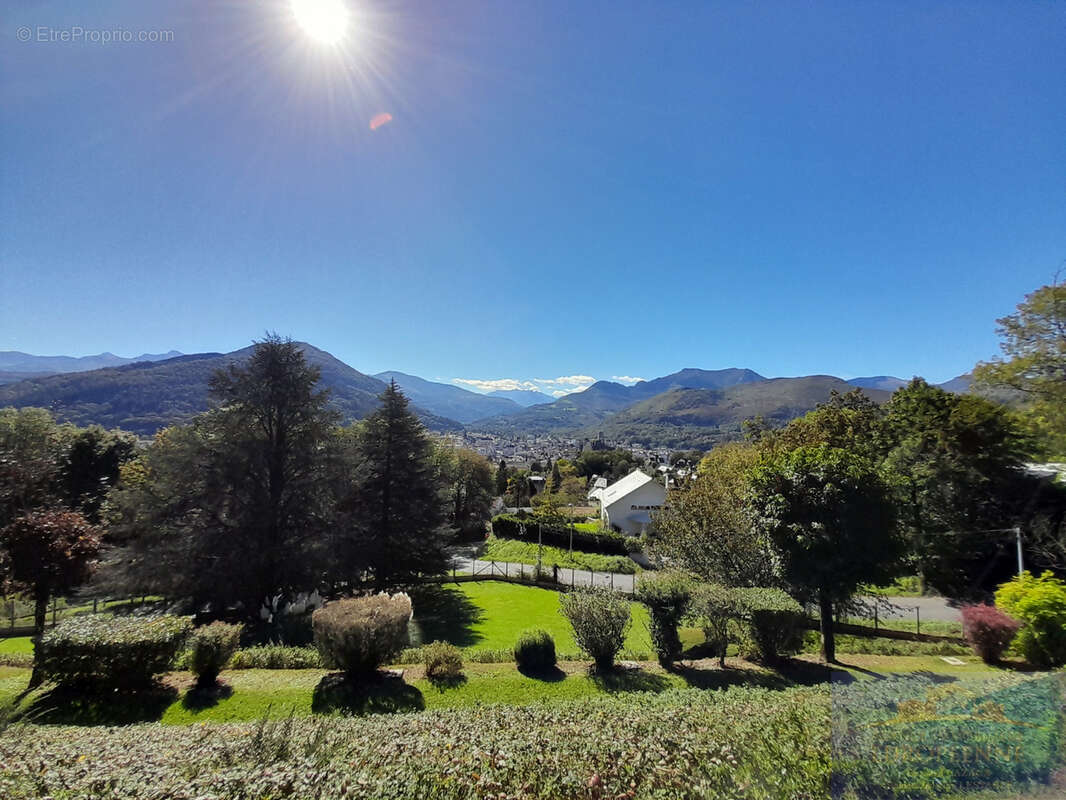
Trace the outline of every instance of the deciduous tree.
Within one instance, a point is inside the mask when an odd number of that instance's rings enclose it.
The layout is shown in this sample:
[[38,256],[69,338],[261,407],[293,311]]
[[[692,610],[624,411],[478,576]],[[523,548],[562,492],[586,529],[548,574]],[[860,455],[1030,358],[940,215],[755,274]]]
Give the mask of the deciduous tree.
[[868,583],[881,584],[895,577],[903,550],[895,521],[895,511],[887,485],[867,460],[846,451],[820,444],[768,455],[753,469],[748,499],[755,527],[772,541],[780,567],[780,576],[792,595],[802,602],[815,601],[819,606],[823,659],[835,662],[834,607],[850,598],[860,585]]

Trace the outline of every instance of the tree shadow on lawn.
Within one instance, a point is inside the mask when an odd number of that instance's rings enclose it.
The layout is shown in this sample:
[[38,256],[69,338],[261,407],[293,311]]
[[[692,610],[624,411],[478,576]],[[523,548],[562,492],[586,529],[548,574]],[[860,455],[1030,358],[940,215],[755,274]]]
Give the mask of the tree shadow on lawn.
[[178,690],[159,681],[142,689],[126,690],[95,688],[56,687],[41,694],[19,715],[24,720],[40,724],[59,724],[85,726],[105,725],[114,726],[159,721],[167,708],[177,699]]
[[209,687],[191,687],[182,698],[182,705],[186,710],[195,711],[202,711],[213,707],[223,700],[227,699],[233,695],[233,688],[226,684],[220,683]]
[[314,690],[312,700],[312,712],[318,714],[361,715],[421,711],[426,707],[422,692],[396,675],[380,672],[357,680],[351,680],[343,673],[331,673],[323,677]]
[[444,678],[427,678],[427,681],[438,691],[443,692],[449,689],[454,689],[464,685],[468,682],[467,676],[463,673],[458,675]]
[[424,644],[436,641],[445,641],[461,648],[470,647],[478,643],[483,637],[472,630],[472,626],[482,619],[484,612],[462,592],[447,589],[440,585],[432,584],[417,587],[410,590],[414,612],[413,626],[416,632],[413,644]]
[[596,685],[603,691],[610,693],[641,692],[662,692],[672,687],[670,681],[663,675],[646,671],[642,669],[622,668],[616,668],[608,672],[590,671],[589,676]]
[[566,677],[566,673],[556,665],[546,669],[535,669],[516,667],[517,671],[525,677],[536,680],[549,683],[555,683],[563,681]]

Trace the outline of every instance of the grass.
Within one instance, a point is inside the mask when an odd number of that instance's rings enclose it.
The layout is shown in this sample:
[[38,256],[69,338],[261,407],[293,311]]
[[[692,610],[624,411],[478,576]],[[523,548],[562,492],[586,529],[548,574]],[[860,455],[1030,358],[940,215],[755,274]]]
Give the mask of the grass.
[[577,531],[588,533],[599,533],[603,531],[603,526],[600,520],[587,522],[577,523],[573,523],[573,528]]
[[0,640],[0,654],[33,654],[33,648],[32,637],[26,636],[20,637],[11,637]]
[[480,556],[481,560],[507,562],[535,565],[537,561],[538,549],[542,550],[542,564],[550,569],[554,565],[564,567],[603,572],[613,572],[627,574],[637,573],[637,565],[626,556],[612,556],[575,551],[571,554],[569,550],[545,545],[540,549],[536,543],[513,540],[489,538],[484,553]]
[[[737,685],[777,688],[826,682],[845,683],[883,678],[893,674],[935,674],[948,679],[1003,673],[969,657],[960,665],[950,665],[935,657],[899,657],[848,655],[831,672],[808,655],[795,659],[778,672],[734,657],[727,660],[728,669],[719,669],[712,659],[683,663],[670,672],[651,662],[603,677],[588,673],[588,662],[560,662],[560,669],[546,676],[527,676],[517,671],[513,664],[464,664],[464,678],[450,685],[434,684],[423,677],[421,666],[406,669],[403,681],[384,682],[368,710],[391,711],[465,708],[488,704],[521,706],[539,704],[556,705],[580,698],[636,692],[658,693],[679,688],[717,689]],[[203,722],[235,722],[310,716],[320,710],[321,692],[329,682],[327,670],[307,669],[299,670],[243,670],[223,672],[221,689],[212,693],[194,690],[194,677],[188,672],[173,672],[152,692],[96,700],[80,695],[72,698],[43,689],[29,695],[20,707],[41,722],[64,724],[121,724],[156,721],[173,726]],[[12,700],[25,689],[30,674],[28,669],[0,667],[0,703]],[[325,710],[352,710],[338,704]]]
[[[543,628],[554,637],[557,653],[577,653],[578,649],[570,625],[560,612],[559,591],[495,581],[478,581],[422,587],[412,593],[416,643],[427,643],[437,640],[446,641],[466,650],[510,650],[522,630],[535,627]],[[651,653],[647,608],[638,603],[631,603],[632,620],[624,648],[636,652]]]

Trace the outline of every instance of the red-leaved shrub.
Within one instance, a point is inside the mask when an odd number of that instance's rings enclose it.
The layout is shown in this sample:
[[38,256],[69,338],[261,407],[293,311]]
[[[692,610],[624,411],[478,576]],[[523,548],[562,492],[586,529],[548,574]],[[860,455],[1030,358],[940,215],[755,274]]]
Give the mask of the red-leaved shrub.
[[996,663],[1010,644],[1022,624],[994,606],[986,605],[971,605],[962,607],[963,630],[965,638],[985,663]]

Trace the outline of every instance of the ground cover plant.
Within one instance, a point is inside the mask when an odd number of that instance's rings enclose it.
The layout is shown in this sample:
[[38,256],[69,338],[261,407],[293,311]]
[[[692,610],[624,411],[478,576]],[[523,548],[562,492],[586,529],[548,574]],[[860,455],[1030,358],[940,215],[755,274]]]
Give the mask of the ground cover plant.
[[933,798],[964,790],[1047,780],[1059,763],[1064,682],[1062,675],[1023,676],[1005,673],[946,681],[933,675],[918,673],[836,687],[832,689],[834,777],[835,789],[846,797]]
[[633,574],[637,572],[637,565],[626,556],[597,554],[575,550],[572,553],[564,547],[545,546],[539,547],[535,540],[531,542],[507,539],[489,538],[480,559],[484,561],[494,561],[536,565],[539,551],[542,565],[550,569],[554,566],[601,572],[612,572],[624,574]]
[[556,706],[490,707],[360,719],[315,721],[285,720],[255,724],[173,728],[143,726],[109,729],[16,726],[0,736],[0,795],[12,800],[49,795],[66,798],[164,796],[177,800],[210,796],[222,800],[257,797],[318,799],[349,798],[470,798],[507,797],[566,798],[743,798],[812,800],[826,796],[829,778],[828,691],[816,688],[780,692],[739,688],[717,693],[689,690],[573,701]]

